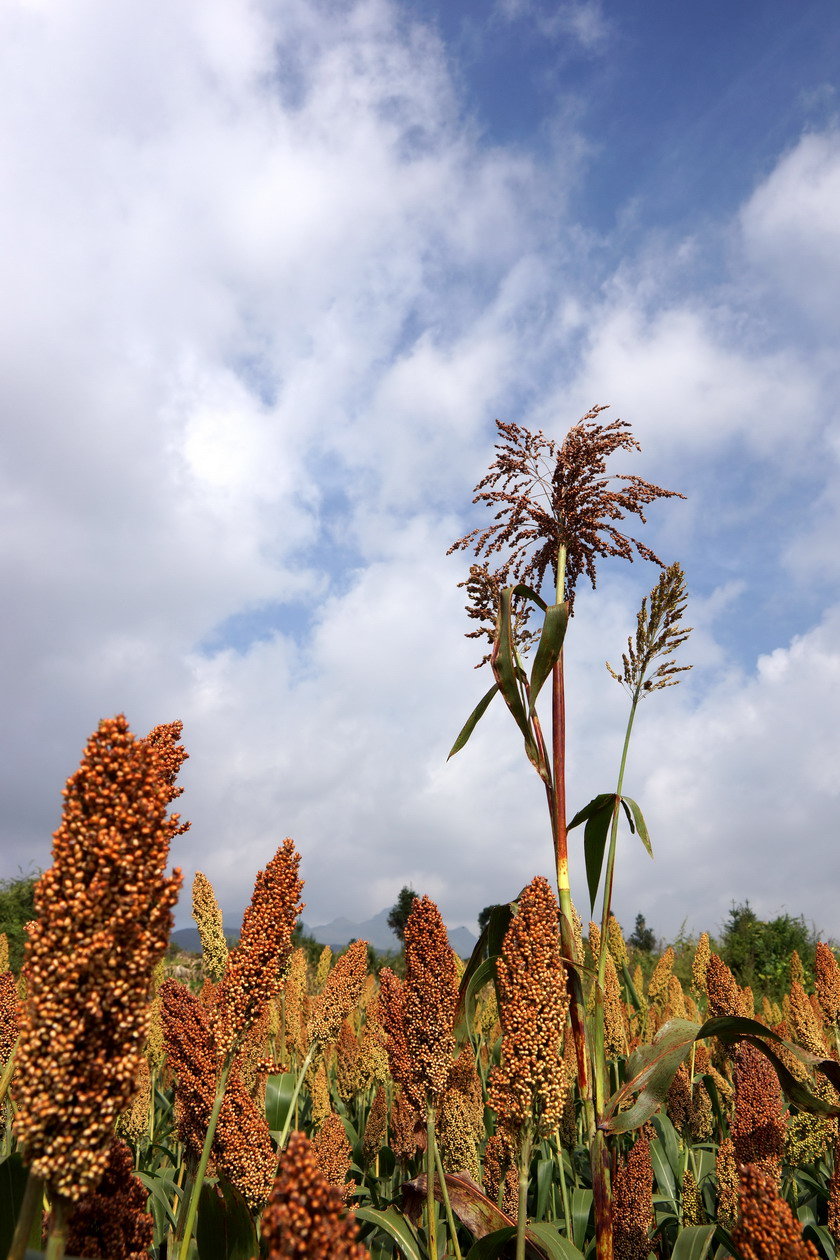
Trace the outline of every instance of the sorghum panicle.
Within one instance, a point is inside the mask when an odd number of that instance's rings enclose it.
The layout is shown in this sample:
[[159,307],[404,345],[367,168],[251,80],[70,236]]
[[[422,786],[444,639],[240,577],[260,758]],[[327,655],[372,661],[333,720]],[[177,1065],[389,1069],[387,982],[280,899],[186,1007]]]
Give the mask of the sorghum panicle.
[[775,1071],[765,1056],[750,1044],[742,1042],[734,1050],[736,1085],[734,1111],[730,1126],[737,1164],[760,1164],[765,1171],[777,1176],[784,1146],[785,1126],[783,1115],[783,1099]]
[[248,1030],[279,990],[281,973],[285,968],[291,952],[291,939],[298,917],[304,906],[299,900],[303,885],[298,874],[300,858],[291,839],[287,838],[266,868],[258,873],[250,904],[245,911],[239,943],[230,953],[226,971],[217,991],[215,1033],[220,1056],[225,1057],[234,1051]]
[[803,1238],[800,1224],[794,1217],[789,1205],[778,1193],[775,1179],[756,1165],[747,1165],[740,1172],[740,1219],[733,1233],[733,1239],[744,1260],[819,1260],[819,1253],[813,1244]]
[[93,1260],[147,1260],[154,1233],[154,1218],[145,1210],[149,1192],[139,1179],[133,1175],[133,1160],[130,1148],[122,1141],[115,1139],[110,1144],[105,1171],[96,1189],[87,1193],[75,1206],[69,1219],[66,1246],[68,1255],[89,1257]]
[[650,1251],[649,1232],[654,1220],[652,1196],[653,1186],[653,1174],[650,1151],[650,1144],[647,1138],[639,1135],[634,1142],[624,1163],[620,1165],[616,1173],[613,1187],[612,1208],[614,1253],[616,1260],[646,1260]]
[[379,1085],[376,1089],[364,1129],[362,1146],[365,1160],[372,1164],[385,1142],[387,1126],[387,1102],[384,1085]]
[[81,765],[65,786],[62,823],[54,834],[53,864],[38,880],[35,896],[38,919],[29,927],[26,951],[27,994],[22,1014],[18,1073],[16,1130],[31,1172],[47,1180],[51,1193],[74,1202],[97,1187],[107,1164],[114,1123],[131,1098],[148,1026],[148,1002],[154,967],[166,949],[182,875],[164,876],[171,840],[184,829],[167,809],[177,793],[173,777],[186,754],[176,744],[180,723],[156,729],[154,740],[135,739],[123,715],[103,721],[88,742]]
[[228,958],[228,947],[223,930],[222,913],[216,899],[212,885],[207,877],[200,871],[195,872],[192,889],[192,914],[198,930],[201,943],[204,971],[207,978],[214,984],[218,984],[224,974]]
[[817,995],[826,1019],[830,1025],[836,1026],[840,1021],[840,968],[833,952],[824,942],[818,942],[816,947],[815,970]]
[[405,980],[403,990],[403,1008],[406,1044],[417,1089],[435,1105],[446,1085],[455,1044],[453,1028],[457,1004],[457,985],[454,955],[438,907],[429,897],[415,897],[405,928]]
[[533,1126],[541,1136],[555,1130],[563,1110],[567,1081],[563,1064],[563,1042],[569,1003],[564,967],[561,960],[557,903],[545,878],[535,877],[520,897],[517,910],[507,930],[496,967],[503,1037],[501,1065],[492,1069],[488,1102],[498,1115],[500,1124],[519,1139]]
[[350,1170],[352,1151],[343,1123],[337,1114],[331,1111],[311,1141],[320,1168],[329,1183],[339,1189],[345,1201],[349,1199],[356,1187],[355,1181],[346,1182],[347,1175]]
[[328,1181],[321,1170],[311,1145],[303,1132],[293,1131],[281,1160],[280,1171],[261,1221],[261,1234],[268,1260],[370,1260],[369,1252],[358,1240],[354,1212],[347,1211],[342,1192]]
[[323,991],[314,1001],[310,1012],[309,1029],[312,1040],[322,1045],[329,1043],[337,1036],[342,1023],[355,1007],[360,997],[367,970],[367,941],[355,940],[341,956],[326,978]]

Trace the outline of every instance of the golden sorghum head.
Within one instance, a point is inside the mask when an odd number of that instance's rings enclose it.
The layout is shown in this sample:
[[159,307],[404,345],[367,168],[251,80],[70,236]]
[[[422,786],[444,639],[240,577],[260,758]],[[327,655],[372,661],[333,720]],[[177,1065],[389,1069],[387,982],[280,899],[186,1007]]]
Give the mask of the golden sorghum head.
[[307,972],[305,951],[299,948],[294,950],[288,963],[282,989],[283,1020],[285,1033],[285,1051],[286,1055],[295,1054],[300,1061],[305,1057],[310,1041],[306,1018],[306,1000]]
[[367,970],[367,942],[362,939],[353,942],[341,956],[327,977],[323,991],[315,1000],[310,1011],[309,1027],[311,1039],[322,1045],[332,1041],[337,1035],[342,1023],[354,1008],[360,997]]
[[364,1080],[361,1069],[360,1056],[360,1043],[353,1030],[349,1020],[345,1019],[341,1025],[335,1045],[336,1057],[336,1080],[339,1097],[345,1102],[349,1102],[364,1086]]
[[196,871],[193,882],[192,893],[192,915],[197,926],[202,948],[203,963],[205,974],[213,984],[217,984],[222,978],[227,964],[228,948],[223,931],[222,913],[216,899],[212,885],[207,877],[200,871]]
[[741,1170],[740,1209],[740,1220],[733,1232],[733,1240],[745,1260],[819,1260],[819,1254],[813,1244],[803,1239],[800,1224],[794,1217],[789,1205],[778,1194],[776,1179],[758,1167],[748,1165]]
[[9,971],[9,953],[8,938],[5,932],[0,932],[0,974]]
[[666,1095],[666,1111],[669,1118],[678,1132],[683,1133],[688,1130],[691,1117],[692,1094],[690,1084],[689,1071],[684,1063],[679,1066]]
[[801,983],[795,981],[791,983],[789,995],[789,1017],[795,1039],[807,1050],[821,1058],[827,1055],[828,1049],[823,1028]]
[[629,960],[626,945],[620,924],[614,914],[611,913],[608,920],[608,948],[617,968],[627,965]]
[[366,1089],[375,1083],[383,1084],[387,1081],[389,1072],[385,1033],[379,1018],[379,1004],[377,998],[368,1006],[365,1020],[359,1038],[359,1050],[358,1067],[361,1083],[361,1088]]
[[413,1160],[419,1151],[426,1149],[426,1130],[425,1119],[409,1093],[405,1089],[401,1089],[394,1099],[390,1119],[390,1146],[398,1160],[407,1161]]
[[613,1186],[612,1214],[613,1220],[614,1254],[617,1260],[647,1260],[650,1249],[649,1230],[653,1223],[653,1206],[652,1202],[653,1176],[650,1152],[650,1143],[646,1137],[638,1136],[628,1154],[626,1160],[617,1170]]
[[38,917],[28,930],[25,966],[28,991],[22,1013],[18,1062],[16,1130],[32,1174],[45,1178],[51,1193],[74,1202],[96,1187],[106,1168],[115,1121],[130,1099],[148,1025],[147,1009],[153,969],[166,950],[181,875],[164,876],[171,839],[182,830],[177,815],[167,813],[174,795],[173,771],[186,755],[174,742],[181,728],[175,723],[153,741],[134,738],[123,715],[103,721],[89,740],[80,767],[65,787],[62,823],[54,834],[53,864],[39,879],[35,894]]
[[734,1111],[729,1131],[733,1140],[736,1161],[739,1165],[749,1163],[761,1164],[764,1169],[777,1175],[784,1144],[785,1127],[782,1111],[783,1100],[776,1073],[765,1056],[753,1046],[745,1042],[739,1044],[734,1052],[736,1085]]
[[685,995],[679,978],[672,973],[668,978],[664,1014],[669,1018],[689,1018]]
[[[211,1015],[185,986],[171,980],[161,985],[162,1015],[168,1069],[176,1079],[176,1101],[179,1118],[179,1138],[186,1145],[190,1158],[197,1161],[201,1152],[213,1105],[220,1065],[211,1026]],[[240,1192],[254,1211],[263,1205],[271,1188],[275,1167],[275,1155],[266,1121],[246,1089],[236,1064],[229,1075],[212,1149],[212,1156],[217,1166]]]
[[727,1016],[742,1016],[746,1014],[746,1005],[743,994],[729,968],[713,951],[709,957],[706,969],[706,989],[709,1006],[709,1015],[714,1017]]
[[154,1219],[146,1210],[148,1191],[133,1173],[133,1159],[129,1146],[115,1138],[110,1144],[105,1171],[96,1189],[89,1192],[77,1202],[69,1218],[66,1242],[67,1254],[89,1257],[93,1260],[147,1260],[154,1233]]
[[608,954],[606,958],[604,997],[604,1026],[605,1052],[610,1059],[628,1054],[628,1023],[621,988],[615,963],[612,954]]
[[322,1059],[315,1068],[311,1067],[307,1073],[311,1106],[311,1124],[313,1129],[320,1127],[332,1112],[332,1104],[326,1067]]
[[799,954],[797,950],[793,950],[789,962],[789,977],[791,983],[797,983],[804,986],[805,980],[805,970]]
[[480,1167],[477,1145],[485,1133],[482,1089],[471,1045],[467,1045],[452,1066],[447,1087],[442,1099],[436,1120],[436,1131],[445,1170],[452,1173],[467,1172],[476,1182],[480,1181]]
[[824,942],[818,942],[816,947],[815,970],[817,995],[826,1020],[833,1025],[840,1023],[840,969],[833,951]]
[[686,1168],[682,1180],[682,1222],[684,1228],[704,1224],[706,1217],[696,1180],[691,1170]]
[[458,992],[454,955],[437,905],[428,896],[415,897],[405,928],[405,979],[403,991],[403,1007],[406,1043],[417,1088],[435,1105],[446,1085],[455,1044],[453,1030]]
[[7,970],[0,974],[0,1071],[4,1067],[12,1053],[17,1040],[19,1025],[19,1001],[16,981],[14,975]]
[[344,1126],[340,1118],[334,1112],[330,1112],[312,1140],[313,1149],[322,1172],[330,1184],[336,1186],[347,1201],[356,1188],[355,1181],[345,1182],[350,1168],[352,1150]]
[[669,979],[672,973],[674,958],[674,951],[672,946],[668,946],[657,962],[649,981],[647,989],[648,997],[652,999],[660,999],[663,1003],[667,999]]
[[134,1096],[130,1105],[118,1120],[117,1131],[128,1139],[136,1148],[146,1141],[148,1134],[152,1083],[148,1059],[144,1055],[139,1062]]
[[387,1041],[387,1052],[392,1077],[411,1098],[414,1107],[419,1110],[424,1104],[423,1091],[419,1089],[415,1078],[414,1067],[407,1040],[404,1007],[404,983],[388,968],[383,968],[380,974],[380,990],[378,1002],[379,1015]]
[[278,991],[281,971],[285,968],[291,951],[291,939],[297,919],[304,906],[299,900],[303,885],[298,874],[300,858],[291,839],[287,838],[266,868],[258,873],[251,901],[244,914],[239,944],[230,952],[226,971],[217,991],[215,1033],[220,1054],[224,1056],[234,1051],[247,1031]]
[[505,1129],[520,1136],[533,1127],[541,1134],[551,1133],[556,1128],[563,1110],[568,1085],[563,1064],[563,1042],[569,1003],[565,972],[561,957],[556,900],[545,878],[536,876],[520,896],[517,911],[508,927],[496,967],[503,1037],[501,1065],[492,1069],[488,1101]]
[[717,1222],[731,1232],[738,1218],[738,1204],[739,1182],[733,1142],[727,1137],[720,1145],[716,1154],[715,1171],[717,1186]]
[[593,921],[590,921],[588,929],[588,940],[591,956],[596,966],[600,955],[601,943],[601,933],[599,925]]
[[387,1123],[387,1100],[384,1085],[379,1085],[376,1090],[365,1125],[362,1143],[363,1152],[366,1163],[372,1164],[385,1142]]
[[333,955],[331,947],[327,945],[322,950],[319,956],[316,970],[315,983],[315,987],[318,994],[322,991],[331,967]]
[[356,1240],[357,1231],[354,1212],[347,1211],[342,1191],[328,1182],[321,1169],[313,1149],[303,1132],[293,1131],[281,1160],[280,1171],[261,1221],[260,1231],[268,1260],[370,1260],[369,1251]]
[[[572,961],[582,962],[584,958],[583,939],[583,924],[580,916],[573,902],[571,903],[571,917],[572,937],[574,942],[575,956]],[[558,913],[562,915],[562,909]]]
[[510,1144],[498,1132],[489,1138],[485,1147],[483,1165],[483,1184],[486,1194],[496,1204],[501,1193],[501,1208],[512,1221],[516,1220],[518,1212],[518,1187],[519,1177],[518,1170]]
[[816,1161],[825,1151],[836,1133],[836,1123],[833,1119],[797,1111],[789,1116],[785,1132],[784,1155],[786,1162],[797,1167]]
[[835,1137],[833,1152],[833,1166],[828,1185],[828,1208],[827,1222],[829,1230],[836,1239],[840,1233],[840,1137]]
[[695,992],[699,995],[706,992],[706,975],[711,953],[709,933],[703,932],[700,937],[697,944],[692,965],[692,981]]

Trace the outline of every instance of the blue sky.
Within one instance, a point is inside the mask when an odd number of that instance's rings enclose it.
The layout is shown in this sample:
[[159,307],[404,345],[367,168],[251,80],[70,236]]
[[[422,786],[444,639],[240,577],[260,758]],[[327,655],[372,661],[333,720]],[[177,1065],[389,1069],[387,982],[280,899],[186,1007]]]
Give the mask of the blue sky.
[[[495,0],[478,3],[288,0],[86,3],[61,10],[37,0],[12,0],[0,16],[1,159],[4,167],[0,497],[4,722],[0,876],[47,863],[63,785],[99,717],[123,710],[138,733],[178,716],[185,722],[184,814],[193,821],[172,862],[209,875],[230,918],[241,910],[257,872],[288,833],[302,851],[307,923],[375,914],[408,882],[435,897],[454,926],[551,867],[542,800],[504,713],[492,711],[467,750],[446,765],[451,740],[483,688],[458,589],[465,558],[444,553],[478,519],[470,495],[491,457],[496,416],[543,429],[557,439],[596,401],[631,423],[644,451],[614,465],[686,493],[652,509],[645,539],[667,560],[682,560],[691,592],[690,676],[643,706],[627,786],[649,815],[657,862],[628,841],[619,858],[617,910],[628,929],[638,911],[662,934],[719,927],[732,901],[749,897],[760,914],[802,913],[835,938],[840,689],[838,319],[840,308],[840,13],[829,2],[686,6]],[[596,594],[581,592],[568,644],[571,809],[613,784],[626,710],[602,663],[618,659],[654,569],[605,564]]]

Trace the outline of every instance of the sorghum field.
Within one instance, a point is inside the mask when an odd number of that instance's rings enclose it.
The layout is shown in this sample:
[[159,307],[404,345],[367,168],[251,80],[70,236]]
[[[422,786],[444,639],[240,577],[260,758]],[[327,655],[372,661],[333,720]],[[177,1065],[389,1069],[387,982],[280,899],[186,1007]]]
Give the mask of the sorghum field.
[[[465,584],[474,638],[485,639],[493,682],[452,746],[460,754],[489,704],[501,696],[545,797],[556,884],[525,872],[509,903],[495,907],[469,962],[454,957],[438,908],[427,896],[413,901],[400,965],[376,969],[365,941],[336,957],[295,944],[305,867],[291,839],[283,842],[258,875],[236,947],[227,947],[213,887],[198,873],[191,901],[204,952],[196,968],[165,960],[181,873],[166,871],[185,825],[172,810],[184,751],[177,721],[137,738],[122,716],[101,721],[67,786],[50,868],[40,877],[20,975],[0,956],[0,1252],[14,1260],[30,1255],[187,1260],[253,1260],[264,1257],[489,1260],[493,1257],[783,1260],[834,1255],[840,1220],[840,1040],[840,970],[831,947],[818,942],[813,958],[792,956],[784,991],[757,1001],[701,935],[679,977],[672,947],[649,966],[627,944],[611,908],[620,839],[652,846],[641,808],[622,789],[637,706],[680,680],[687,600],[684,574],[618,527],[673,491],[606,471],[610,456],[637,446],[623,422],[603,423],[596,407],[557,446],[543,435],[500,422],[496,456],[474,500],[495,510],[490,522],[453,545],[475,555]],[[572,814],[566,807],[564,649],[578,580],[595,581],[597,559],[635,555],[660,568],[614,676],[628,695],[628,724],[612,787]],[[587,883],[571,897],[568,845],[584,848]],[[541,695],[550,717],[544,732],[536,702]]]

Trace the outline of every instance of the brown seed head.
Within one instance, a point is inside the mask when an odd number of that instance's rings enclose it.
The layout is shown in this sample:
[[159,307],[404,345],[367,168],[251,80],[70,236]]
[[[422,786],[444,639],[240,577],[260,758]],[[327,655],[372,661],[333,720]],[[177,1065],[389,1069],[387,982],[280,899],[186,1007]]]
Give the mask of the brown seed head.
[[292,954],[287,967],[282,989],[285,1032],[285,1053],[295,1055],[300,1062],[304,1059],[310,1043],[306,1014],[306,997],[307,977],[306,956],[303,949],[297,948]]
[[366,1163],[372,1164],[385,1142],[387,1121],[387,1101],[384,1085],[379,1085],[376,1090],[367,1119],[363,1135],[363,1152]]
[[706,992],[706,975],[710,959],[710,939],[708,933],[703,932],[698,941],[692,965],[692,979],[694,990],[698,995]]
[[331,1111],[312,1140],[313,1149],[322,1172],[330,1184],[338,1188],[345,1200],[349,1199],[356,1187],[355,1181],[345,1183],[350,1168],[352,1151],[342,1120]]
[[224,1057],[235,1051],[248,1029],[264,1011],[279,989],[280,975],[287,965],[291,951],[291,939],[297,919],[304,906],[299,900],[303,885],[298,874],[300,858],[291,839],[287,838],[266,868],[258,873],[250,905],[245,911],[239,943],[230,953],[226,971],[218,990],[215,1034],[220,1054]]
[[665,1001],[667,997],[669,979],[672,973],[675,954],[672,946],[668,946],[657,962],[649,981],[647,990],[649,998]]
[[130,1148],[122,1141],[115,1139],[110,1144],[105,1171],[97,1187],[78,1201],[69,1219],[66,1240],[67,1254],[88,1257],[92,1260],[147,1260],[154,1233],[154,1219],[146,1210],[148,1191],[133,1173],[133,1161]]
[[730,1138],[726,1138],[720,1145],[717,1152],[715,1166],[717,1185],[717,1220],[725,1228],[731,1231],[738,1217],[739,1181],[733,1143]]
[[14,975],[7,970],[0,973],[0,1072],[6,1064],[14,1049],[19,1029],[19,1001],[16,981]]
[[650,609],[645,598],[637,615],[636,639],[628,638],[628,651],[622,657],[622,672],[618,673],[607,663],[606,668],[613,678],[625,687],[632,696],[639,698],[659,689],[677,684],[680,680],[678,675],[689,670],[692,666],[677,666],[673,659],[666,659],[683,645],[691,633],[691,629],[681,625],[687,599],[683,569],[677,562],[663,570],[657,584],[650,592]]
[[280,1171],[261,1221],[261,1235],[268,1260],[370,1260],[369,1251],[355,1239],[357,1232],[354,1212],[347,1210],[342,1192],[328,1181],[321,1169],[311,1144],[303,1133],[295,1131],[291,1134],[280,1164]]
[[828,1023],[836,1026],[840,1021],[840,969],[833,951],[824,942],[817,942],[815,966],[817,996]]
[[736,1086],[734,1112],[730,1126],[736,1162],[761,1164],[764,1169],[777,1175],[784,1144],[785,1126],[782,1111],[782,1097],[776,1073],[765,1056],[753,1046],[745,1042],[738,1045],[734,1053]]
[[227,964],[228,948],[223,931],[222,913],[216,899],[212,885],[207,877],[200,871],[196,871],[193,882],[192,893],[192,915],[197,926],[201,943],[205,975],[216,985],[221,980]]
[[415,897],[405,928],[405,979],[403,991],[406,1046],[410,1057],[416,1090],[435,1105],[446,1085],[455,1043],[453,1031],[458,991],[454,956],[438,907],[429,897]]
[[38,918],[28,929],[25,964],[27,992],[22,1014],[18,1066],[16,1130],[32,1174],[45,1178],[51,1193],[75,1202],[96,1187],[106,1169],[115,1120],[130,1100],[148,1026],[147,1007],[154,968],[166,949],[181,875],[164,876],[171,839],[184,829],[168,808],[175,794],[174,769],[186,756],[175,743],[181,724],[160,728],[147,740],[134,738],[123,715],[103,721],[89,740],[79,770],[67,781],[61,825],[54,834],[53,864],[39,879],[35,895]]
[[733,1233],[733,1239],[744,1260],[819,1260],[819,1254],[813,1244],[803,1239],[800,1225],[786,1201],[781,1198],[776,1187],[776,1179],[758,1167],[749,1165],[741,1169],[740,1213],[741,1218]]
[[322,1046],[337,1036],[343,1020],[352,1012],[359,1000],[367,971],[367,942],[358,939],[350,945],[327,976],[323,991],[315,1000],[310,1013],[309,1025],[311,1038]]
[[564,965],[561,960],[557,903],[545,878],[535,876],[520,898],[517,911],[507,930],[496,969],[503,1032],[501,1065],[492,1070],[488,1102],[517,1144],[526,1131],[534,1126],[541,1135],[551,1133],[558,1123],[563,1110],[568,1085],[563,1066],[563,1041],[569,1004]]
[[840,1234],[840,1137],[835,1137],[833,1153],[833,1166],[828,1187],[828,1199],[827,1220],[828,1228],[836,1239]]
[[715,953],[710,953],[709,960],[706,969],[706,990],[708,998],[710,1016],[746,1016],[746,1002],[742,992],[730,970]]
[[626,1162],[619,1167],[614,1180],[612,1211],[613,1216],[614,1254],[617,1260],[647,1260],[650,1249],[649,1230],[653,1223],[653,1209],[652,1200],[653,1178],[649,1141],[641,1135],[636,1139],[627,1156]]
[[[473,597],[474,616],[489,612],[493,579],[498,587],[520,582],[539,590],[548,572],[555,577],[559,547],[566,547],[565,595],[572,603],[578,578],[583,574],[596,586],[596,558],[617,556],[631,561],[635,554],[661,564],[649,547],[619,530],[617,524],[630,514],[645,523],[644,508],[657,499],[676,495],[635,476],[607,476],[606,462],[614,452],[640,450],[628,424],[617,419],[605,425],[597,420],[604,407],[593,407],[568,433],[559,447],[539,430],[535,434],[514,423],[496,421],[500,441],[496,445],[496,457],[484,479],[477,485],[473,503],[484,503],[496,511],[492,525],[475,529],[453,544],[449,551],[472,550],[479,560],[485,558],[484,568],[487,578]],[[473,638],[485,632],[492,641],[492,627],[470,632]],[[492,623],[497,610],[492,607]]]
[[801,983],[795,981],[790,985],[789,1002],[789,1016],[794,1035],[794,1039],[812,1053],[822,1058],[827,1056],[828,1049],[823,1028]]

